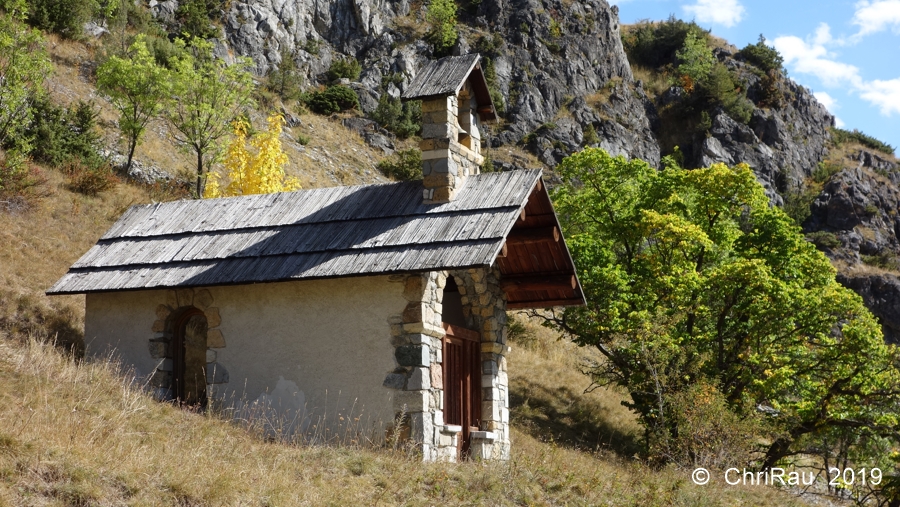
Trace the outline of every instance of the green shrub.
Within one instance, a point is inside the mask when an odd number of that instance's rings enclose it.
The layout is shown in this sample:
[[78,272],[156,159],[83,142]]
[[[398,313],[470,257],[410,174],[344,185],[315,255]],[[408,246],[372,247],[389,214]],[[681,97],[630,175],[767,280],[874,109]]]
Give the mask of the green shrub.
[[484,155],[484,161],[482,164],[480,171],[483,173],[496,172],[497,170],[493,163],[492,158],[490,155],[490,151]]
[[875,255],[861,255],[861,260],[866,264],[888,270],[900,271],[900,257],[893,253],[887,250],[885,250]]
[[380,161],[376,166],[384,175],[397,180],[406,181],[414,180],[422,178],[422,162],[421,153],[418,149],[412,148],[412,149],[397,151],[391,158]]
[[28,0],[28,21],[31,25],[46,31],[51,31],[70,39],[79,39],[83,34],[83,25],[92,19],[95,14],[94,10],[97,4],[80,0]]
[[339,85],[330,86],[323,91],[317,91],[304,95],[303,100],[312,111],[320,114],[327,115],[343,111],[359,108],[359,102],[358,97],[353,90],[345,86]]
[[402,138],[407,138],[417,134],[421,128],[421,102],[417,101],[401,102],[399,98],[393,98],[387,93],[382,93],[377,107],[371,114],[371,118],[383,127]]
[[749,465],[756,448],[756,441],[762,432],[761,417],[752,414],[742,417],[731,410],[727,399],[715,386],[704,383],[698,383],[672,396],[665,408],[668,412],[664,417],[676,420],[678,433],[660,432],[651,436],[650,446],[651,454],[664,456],[670,461],[685,467],[701,466],[716,469],[724,469],[729,466]]
[[739,86],[731,72],[721,63],[716,63],[706,77],[697,84],[697,95],[701,102],[701,108],[705,110],[712,110],[718,106],[722,107],[729,116],[735,120],[745,124],[749,122],[754,106],[744,95],[743,87]]
[[335,81],[344,78],[354,81],[359,78],[361,71],[361,65],[355,58],[350,57],[346,58],[335,59],[330,66],[327,75],[329,82]]
[[821,249],[829,248],[829,249],[841,246],[841,241],[834,233],[825,231],[816,231],[806,235],[807,239]]
[[562,31],[560,23],[551,17],[549,25],[549,30],[551,37],[558,38],[562,36]]
[[816,170],[812,173],[811,178],[818,183],[823,183],[842,170],[842,165],[827,161],[822,161],[817,164]]
[[821,192],[821,185],[811,185],[798,188],[794,191],[787,190],[783,195],[784,201],[783,210],[799,227],[811,215],[811,205]]
[[838,146],[846,142],[855,142],[874,150],[893,156],[894,154],[894,147],[862,132],[856,129],[850,131],[838,128],[832,128],[831,131],[833,143]]
[[775,48],[766,45],[764,36],[760,34],[757,44],[748,44],[736,54],[749,63],[757,67],[766,73],[773,70],[779,72],[783,72],[783,58]]
[[656,68],[675,62],[677,51],[683,47],[688,33],[703,34],[709,34],[694,22],[686,22],[671,16],[665,21],[656,23],[646,22],[641,22],[626,33],[622,33],[622,43],[630,62],[652,68]]
[[289,100],[293,100],[299,98],[301,94],[300,83],[302,77],[294,58],[295,54],[286,47],[288,46],[283,46],[280,51],[280,55],[281,61],[277,68],[270,70],[266,84],[266,88],[273,92],[278,94],[282,99]]
[[426,18],[431,27],[426,35],[426,40],[434,45],[434,51],[436,55],[446,55],[456,42],[458,37],[457,26],[457,6],[455,0],[431,0],[426,13]]
[[309,36],[306,41],[303,47],[303,50],[310,54],[317,56],[319,55],[320,48],[320,44],[318,40]]
[[760,85],[762,96],[759,105],[762,107],[769,107],[778,109],[782,107],[785,99],[784,94],[779,85],[781,80],[780,75],[776,70],[770,70],[761,78]]
[[[503,36],[498,32],[493,32],[489,35],[480,35],[476,40],[475,45],[475,49],[483,58],[500,56],[503,43]],[[485,69],[486,78],[487,76],[487,70]],[[488,65],[485,62],[485,67]]]
[[600,139],[593,124],[588,124],[583,131],[583,146],[592,146],[598,144],[600,141]]
[[217,20],[221,15],[220,7],[221,3],[215,0],[185,0],[180,2],[175,14],[182,33],[186,33],[193,37],[207,39],[215,37],[219,35],[219,29],[212,24],[212,20]]
[[300,132],[297,136],[297,142],[302,145],[307,145],[311,141],[311,137],[308,135],[301,133]]
[[34,114],[33,120],[26,130],[25,135],[32,140],[33,147],[30,154],[33,159],[53,167],[59,167],[74,158],[90,165],[100,165],[101,158],[97,150],[101,138],[96,125],[99,112],[91,103],[79,101],[70,107],[54,105],[47,96],[35,99],[32,106]]
[[[483,56],[483,64],[484,74],[488,87],[491,99],[495,107],[496,113],[503,113],[505,110],[505,106],[502,94],[499,89],[494,63],[492,58],[487,56]],[[483,37],[479,40],[484,40],[488,37]]]

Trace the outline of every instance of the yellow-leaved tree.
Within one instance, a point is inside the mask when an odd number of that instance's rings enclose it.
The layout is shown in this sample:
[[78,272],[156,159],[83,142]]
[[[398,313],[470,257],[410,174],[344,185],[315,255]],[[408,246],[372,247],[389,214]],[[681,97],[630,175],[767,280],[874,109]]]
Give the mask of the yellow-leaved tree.
[[[232,123],[234,137],[228,147],[224,161],[225,175],[210,171],[204,193],[207,198],[269,193],[297,190],[301,188],[297,178],[285,175],[284,167],[289,160],[282,148],[280,140],[284,122],[282,116],[276,113],[267,117],[268,129],[253,136],[249,141],[252,151],[247,148],[249,124],[241,118]],[[223,186],[223,179],[228,182]]]

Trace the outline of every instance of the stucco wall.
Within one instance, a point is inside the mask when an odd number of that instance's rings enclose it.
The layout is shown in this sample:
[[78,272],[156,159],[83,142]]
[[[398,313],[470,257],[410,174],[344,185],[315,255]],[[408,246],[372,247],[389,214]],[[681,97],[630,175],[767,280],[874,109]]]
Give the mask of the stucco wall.
[[[339,279],[208,288],[221,319],[220,329],[226,346],[215,350],[217,363],[228,371],[228,383],[217,385],[213,396],[236,409],[235,417],[266,417],[275,429],[293,430],[299,427],[317,435],[351,437],[357,431],[376,438],[382,438],[384,422],[389,424],[393,417],[392,390],[382,386],[386,374],[396,367],[388,319],[404,307],[403,284],[389,281],[389,277],[362,277]],[[139,375],[149,376],[161,362],[153,359],[148,349],[158,305],[166,302],[166,291],[139,291],[87,295],[85,337],[88,355],[105,355],[113,348],[126,364],[134,366]]]

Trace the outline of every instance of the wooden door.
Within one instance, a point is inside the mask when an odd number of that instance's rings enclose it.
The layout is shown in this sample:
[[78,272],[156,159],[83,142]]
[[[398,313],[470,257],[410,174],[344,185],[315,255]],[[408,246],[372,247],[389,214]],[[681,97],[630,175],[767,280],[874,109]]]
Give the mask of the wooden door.
[[198,408],[205,408],[207,402],[206,387],[206,375],[207,321],[203,313],[193,308],[188,310],[176,321],[175,332],[175,339],[173,345],[173,380],[176,399],[183,405]]
[[462,426],[459,452],[461,457],[467,457],[471,443],[470,432],[479,430],[481,413],[481,362],[480,337],[478,332],[445,323],[446,335],[443,342],[444,419],[446,424]]

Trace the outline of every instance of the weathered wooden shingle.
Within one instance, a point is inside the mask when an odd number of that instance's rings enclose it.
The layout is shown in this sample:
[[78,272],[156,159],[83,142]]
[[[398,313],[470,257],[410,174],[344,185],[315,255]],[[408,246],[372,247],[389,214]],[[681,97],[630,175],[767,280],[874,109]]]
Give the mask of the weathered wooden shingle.
[[539,180],[540,170],[482,174],[469,177],[456,200],[440,205],[422,205],[420,182],[332,188],[218,199],[180,201],[131,207],[85,255],[48,291],[48,295],[188,286],[206,286],[423,271],[491,265]]
[[481,59],[477,53],[459,56],[450,56],[432,62],[418,73],[404,92],[402,98],[408,100],[439,96],[444,96],[458,93],[466,79]]

